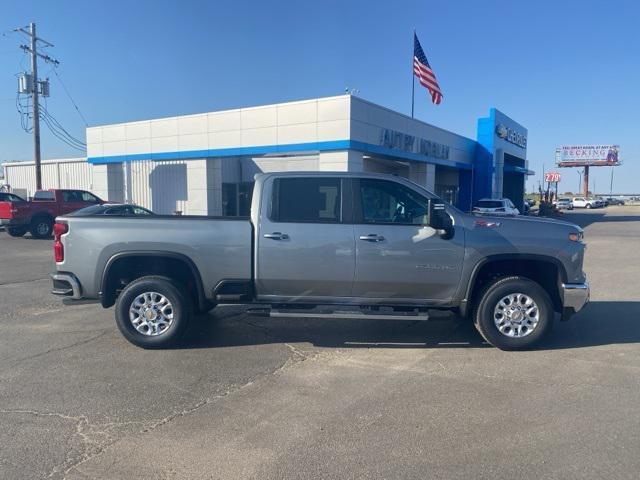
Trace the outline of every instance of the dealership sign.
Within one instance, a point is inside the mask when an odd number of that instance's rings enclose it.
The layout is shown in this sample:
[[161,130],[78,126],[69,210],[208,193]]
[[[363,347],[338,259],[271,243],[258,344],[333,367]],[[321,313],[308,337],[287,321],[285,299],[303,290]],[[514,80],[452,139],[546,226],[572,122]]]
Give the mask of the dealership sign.
[[382,129],[379,142],[380,146],[388,148],[402,150],[411,153],[447,160],[449,157],[450,147],[439,143],[388,129]]
[[560,173],[556,172],[545,172],[544,175],[544,181],[550,183],[556,183],[560,182],[561,178],[561,177]]
[[556,164],[561,167],[582,166],[612,166],[620,164],[619,153],[620,145],[582,145],[562,146],[556,149]]
[[495,131],[498,137],[516,145],[526,149],[527,145],[527,138],[526,134],[524,134],[502,124],[497,124]]

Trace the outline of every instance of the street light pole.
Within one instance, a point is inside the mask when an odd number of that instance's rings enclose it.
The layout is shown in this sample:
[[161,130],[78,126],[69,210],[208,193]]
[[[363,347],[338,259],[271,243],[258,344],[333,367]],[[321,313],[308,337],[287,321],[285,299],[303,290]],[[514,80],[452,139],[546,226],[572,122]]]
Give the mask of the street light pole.
[[612,197],[613,185],[614,169],[613,165],[611,168],[611,172],[610,189],[610,197]]

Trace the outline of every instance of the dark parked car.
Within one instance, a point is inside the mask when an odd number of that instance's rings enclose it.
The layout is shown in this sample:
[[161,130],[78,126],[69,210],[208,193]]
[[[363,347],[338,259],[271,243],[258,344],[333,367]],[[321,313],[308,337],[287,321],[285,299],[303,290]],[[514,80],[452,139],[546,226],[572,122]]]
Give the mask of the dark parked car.
[[128,204],[104,204],[102,205],[94,205],[83,208],[72,213],[71,216],[102,216],[100,215],[109,216],[144,216],[155,215],[152,211],[136,205]]
[[625,201],[618,198],[611,197],[607,197],[604,199],[607,205],[625,205]]

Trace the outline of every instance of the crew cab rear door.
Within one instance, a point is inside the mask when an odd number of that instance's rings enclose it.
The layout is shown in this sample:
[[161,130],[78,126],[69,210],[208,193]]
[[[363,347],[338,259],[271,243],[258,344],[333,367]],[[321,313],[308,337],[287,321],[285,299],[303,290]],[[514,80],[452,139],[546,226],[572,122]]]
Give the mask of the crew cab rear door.
[[464,229],[455,225],[452,238],[446,238],[426,224],[428,199],[421,193],[402,183],[387,179],[362,178],[353,180],[353,193],[356,251],[356,266],[354,283],[352,292],[353,296],[402,302],[402,299],[419,303],[430,303],[445,302],[453,298],[459,285],[464,254]]
[[286,301],[310,301],[327,297],[350,297],[355,265],[355,243],[349,202],[344,201],[349,198],[349,182],[336,176],[298,176],[284,175],[267,180],[263,187],[263,196],[255,245],[256,265],[256,292],[258,297],[272,301],[279,299]]

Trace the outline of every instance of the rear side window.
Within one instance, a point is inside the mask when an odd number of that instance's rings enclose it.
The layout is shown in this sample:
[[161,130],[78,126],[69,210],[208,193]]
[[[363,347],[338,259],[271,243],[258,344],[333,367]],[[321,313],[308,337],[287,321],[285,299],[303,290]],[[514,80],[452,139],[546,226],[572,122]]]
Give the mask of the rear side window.
[[305,223],[336,223],[341,221],[341,192],[340,179],[336,178],[282,178],[275,181],[274,197],[272,207],[272,220],[280,222]]
[[33,199],[37,201],[53,201],[55,200],[55,196],[54,192],[50,191],[37,191],[34,195]]

